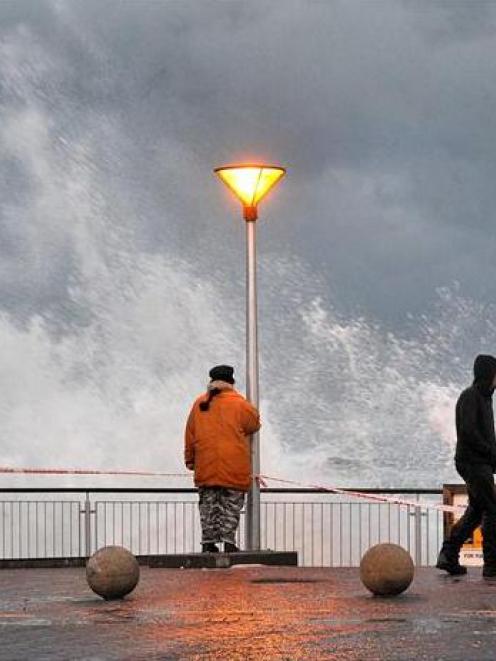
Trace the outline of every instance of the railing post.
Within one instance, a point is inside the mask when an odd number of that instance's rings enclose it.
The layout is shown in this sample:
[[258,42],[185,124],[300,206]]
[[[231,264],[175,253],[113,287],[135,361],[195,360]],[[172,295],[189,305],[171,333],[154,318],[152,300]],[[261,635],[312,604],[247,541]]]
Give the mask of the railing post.
[[422,512],[420,506],[415,506],[415,565],[419,568],[422,564]]
[[85,540],[85,557],[90,558],[91,554],[91,504],[89,496],[89,492],[87,490],[85,499],[84,510],[84,518]]

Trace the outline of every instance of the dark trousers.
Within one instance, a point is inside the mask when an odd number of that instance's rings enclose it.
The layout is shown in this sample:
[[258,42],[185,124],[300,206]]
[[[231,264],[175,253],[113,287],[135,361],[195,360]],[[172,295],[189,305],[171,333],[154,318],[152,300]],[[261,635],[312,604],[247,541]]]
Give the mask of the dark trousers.
[[490,465],[456,465],[457,470],[466,483],[468,496],[468,505],[463,515],[453,526],[449,536],[444,542],[442,549],[448,556],[457,560],[461,548],[464,543],[473,533],[478,526],[482,524],[484,566],[496,569],[496,495],[493,470]]

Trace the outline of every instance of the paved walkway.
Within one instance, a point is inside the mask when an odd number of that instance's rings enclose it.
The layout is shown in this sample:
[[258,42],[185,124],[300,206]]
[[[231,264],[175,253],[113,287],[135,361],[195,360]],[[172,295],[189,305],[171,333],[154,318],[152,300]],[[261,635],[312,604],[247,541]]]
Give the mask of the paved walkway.
[[384,599],[371,597],[362,586],[356,569],[327,569],[236,567],[231,569],[187,570],[141,568],[141,580],[134,593],[121,602],[103,602],[87,588],[83,568],[0,570],[0,659],[36,661],[66,659],[106,660],[175,659],[256,660],[353,659],[382,660],[440,659],[467,661],[496,659],[496,585],[488,585],[480,579],[480,570],[471,569],[467,577],[452,579],[432,569],[420,569],[409,591],[396,598]]

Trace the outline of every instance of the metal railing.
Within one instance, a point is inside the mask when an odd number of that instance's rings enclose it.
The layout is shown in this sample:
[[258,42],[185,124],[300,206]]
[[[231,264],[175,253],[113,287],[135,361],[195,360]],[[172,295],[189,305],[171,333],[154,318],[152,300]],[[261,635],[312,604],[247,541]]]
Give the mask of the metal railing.
[[[51,488],[42,490],[26,489],[0,489],[0,560],[88,557],[98,548],[111,544],[123,545],[137,555],[148,555],[196,552],[200,550],[201,535],[196,489],[140,489],[100,488],[84,490]],[[409,501],[416,500],[420,505],[403,505],[363,501],[347,496],[309,489],[263,489],[261,509],[261,548],[283,551],[297,551],[301,566],[357,566],[363,553],[373,544],[390,541],[401,545],[409,551],[417,566],[434,564],[443,535],[443,512],[425,507],[428,502],[439,504],[443,495],[441,489],[409,490],[353,489],[364,493],[405,495]],[[237,540],[244,540],[244,512],[242,514]]]

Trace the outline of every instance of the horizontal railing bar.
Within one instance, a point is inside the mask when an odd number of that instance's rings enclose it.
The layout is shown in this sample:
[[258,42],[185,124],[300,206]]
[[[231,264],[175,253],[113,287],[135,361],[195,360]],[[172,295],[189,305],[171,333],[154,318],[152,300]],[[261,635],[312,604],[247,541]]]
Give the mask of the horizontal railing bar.
[[[3,500],[3,498],[0,502],[4,504],[17,504],[21,502],[25,504],[40,504],[44,503],[51,504],[60,504],[67,505],[71,504],[75,505],[79,505],[81,501],[75,500],[21,500],[23,501],[17,500]],[[115,501],[109,501],[112,502],[117,502]]]
[[[0,488],[0,493],[179,493],[197,493],[197,488],[126,488],[116,487],[74,488],[58,488],[54,487],[38,488],[4,488]],[[443,493],[443,489],[383,488],[339,487],[346,492],[360,492],[368,494],[391,494],[420,495],[439,495]],[[262,488],[260,493],[287,494],[320,494],[338,495],[326,489],[296,488]]]

